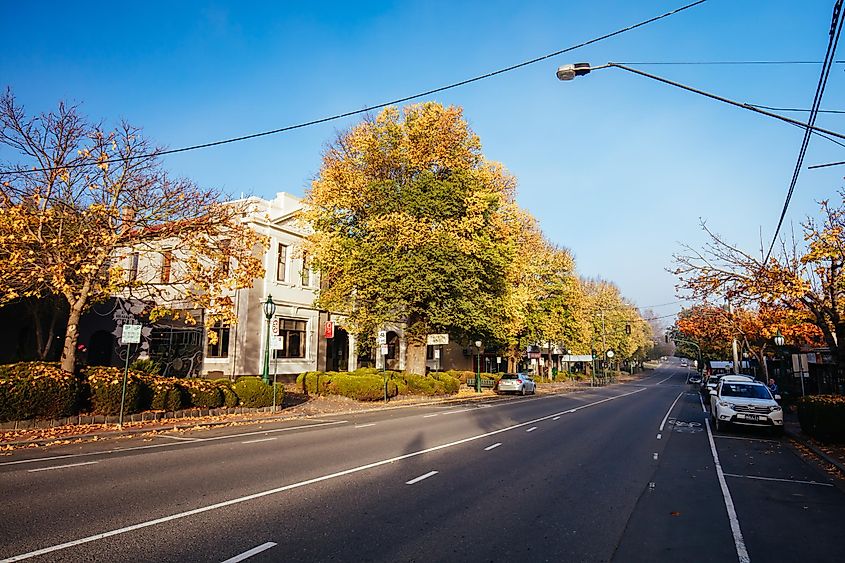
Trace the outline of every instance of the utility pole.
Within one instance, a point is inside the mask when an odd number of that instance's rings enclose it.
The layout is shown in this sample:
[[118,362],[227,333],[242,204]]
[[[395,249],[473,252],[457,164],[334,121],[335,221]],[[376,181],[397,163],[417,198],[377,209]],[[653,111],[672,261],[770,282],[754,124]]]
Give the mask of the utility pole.
[[601,313],[602,327],[602,335],[603,355],[602,362],[607,360],[609,364],[609,360],[607,357],[606,334],[605,327],[605,319],[604,312],[603,308],[600,312]]
[[[734,369],[734,374],[740,374],[740,367],[738,349],[738,344],[735,335],[732,339],[732,349]],[[730,301],[728,301],[729,312],[731,316],[731,320],[733,321],[733,307]]]

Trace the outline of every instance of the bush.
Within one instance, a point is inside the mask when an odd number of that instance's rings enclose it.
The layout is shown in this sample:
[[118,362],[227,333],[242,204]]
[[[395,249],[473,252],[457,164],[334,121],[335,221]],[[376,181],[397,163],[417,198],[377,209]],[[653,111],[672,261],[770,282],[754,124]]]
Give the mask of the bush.
[[444,387],[444,392],[447,394],[455,394],[459,392],[461,384],[459,379],[449,374],[445,373],[432,372],[429,375],[442,383]]
[[798,402],[798,417],[803,432],[819,439],[837,442],[845,442],[845,396],[833,395],[819,395],[802,397]]
[[35,362],[23,362],[16,364],[0,366],[0,421],[23,420],[34,418],[48,419],[69,416],[76,413],[80,402],[81,388],[80,382],[75,376],[65,373],[55,363]]
[[228,407],[237,407],[239,404],[239,399],[233,388],[233,384],[227,379],[216,379],[210,381],[219,388],[223,399],[223,406]]
[[[114,367],[90,367],[86,370],[87,380],[90,387],[91,406],[94,413],[102,415],[116,415],[120,413],[120,408],[124,370]],[[145,393],[149,388],[143,383],[142,375],[130,370],[127,381],[124,414],[137,413],[146,407]]]
[[297,387],[302,389],[304,393],[322,395],[329,394],[328,388],[333,375],[337,375],[339,372],[306,372],[297,376]]
[[151,359],[144,359],[140,360],[136,360],[130,364],[130,369],[142,373],[156,376],[161,374],[161,365],[157,362]]
[[203,408],[218,408],[224,404],[223,392],[219,386],[210,381],[202,379],[184,379],[179,381],[179,385],[184,388],[188,395],[191,406]]
[[[334,374],[331,379],[327,389],[329,393],[340,395],[361,401],[375,401],[384,399],[385,380],[383,377],[375,375],[366,375]],[[387,379],[387,386],[388,397],[396,396],[399,393],[395,381]]]
[[[253,376],[238,378],[233,388],[239,400],[241,406],[252,408],[271,406],[273,398],[273,390],[271,386],[264,383],[261,378]],[[281,404],[283,397],[283,389],[280,384],[277,384],[277,404]]]
[[402,377],[406,385],[406,394],[431,396],[445,394],[445,385],[440,381],[432,377],[427,377],[415,374],[404,374]]
[[180,386],[176,378],[156,377],[148,377],[143,380],[145,388],[142,392],[145,399],[142,403],[143,410],[176,411],[182,409],[189,404],[188,395],[187,391]]

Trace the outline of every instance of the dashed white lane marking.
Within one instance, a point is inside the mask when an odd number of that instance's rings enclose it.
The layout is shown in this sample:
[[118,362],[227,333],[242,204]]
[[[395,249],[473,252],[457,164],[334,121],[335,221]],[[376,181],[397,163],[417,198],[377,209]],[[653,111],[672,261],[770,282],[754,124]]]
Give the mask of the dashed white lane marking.
[[162,435],[161,437],[175,440],[186,441],[203,441],[203,439],[178,436],[166,435]]
[[725,473],[724,475],[728,477],[741,478],[770,481],[792,483],[823,486],[833,487],[833,484],[814,481],[787,479],[766,477],[760,476],[744,475]]
[[42,468],[32,469],[28,470],[28,472],[37,472],[60,469],[79,466],[90,465],[100,463],[97,461],[92,461],[88,462],[83,462],[63,465],[46,467]]
[[662,435],[663,434],[659,433],[656,435],[656,439],[660,440],[661,438],[662,440]]
[[412,485],[429,478],[439,473],[437,472],[439,471],[431,471],[427,473],[406,482],[407,485]]
[[654,453],[653,454],[653,460],[658,460],[658,458],[659,454],[656,452]]
[[528,434],[528,432],[532,432],[536,430],[538,428],[535,426],[530,428],[529,427],[526,431]]
[[461,410],[457,410],[449,411],[441,413],[441,414],[445,416],[448,415],[466,412],[468,412],[476,409],[459,409]]
[[486,451],[489,451],[494,449],[502,445],[502,443],[495,443],[483,449]]
[[682,391],[671,405],[667,411],[659,427],[659,431],[661,432],[663,431],[668,418],[671,412],[678,401],[683,394]]
[[278,438],[276,437],[266,437],[268,438],[264,438],[246,441],[240,442],[243,444],[247,444],[263,442],[275,440]]
[[[443,450],[548,420],[563,413],[555,413],[546,416],[457,440],[366,464],[271,489],[173,514],[66,542],[42,548],[14,556],[0,563],[23,560],[134,531],[243,503],[322,482],[380,467],[433,452]],[[645,387],[631,392],[616,395],[583,405],[577,409],[587,408],[643,392]]]
[[557,416],[552,419],[553,421],[561,419],[560,418],[560,416]]
[[269,549],[277,545],[275,542],[267,542],[247,551],[228,559],[221,563],[238,563]]
[[656,385],[659,385],[672,378],[675,377],[675,374],[672,375],[658,382]]
[[[179,446],[188,442],[181,441],[181,440],[175,443],[151,444],[150,445],[121,448],[76,454],[69,454],[28,459],[4,462],[0,462],[0,466],[34,463],[60,459],[66,459],[127,452],[132,451]],[[339,421],[333,421],[267,430],[260,430],[248,432],[210,437],[196,440],[203,442],[210,442],[233,438],[275,433],[301,429],[314,428],[348,423],[345,419]]]
[[[710,426],[710,422],[709,418],[705,417],[706,426],[710,448],[724,500],[729,519],[730,526],[733,536],[738,559],[739,563],[750,563],[750,559],[741,530],[738,518],[726,480],[721,466]],[[702,403],[702,409],[704,410],[703,400]]]
[[424,415],[423,418],[427,418],[434,417],[438,416],[439,413],[434,413],[432,414]]
[[577,412],[575,411],[579,409],[572,409],[565,412],[568,413],[566,414]]
[[368,427],[375,426],[375,423],[369,423],[365,424],[355,425],[354,428],[364,428]]

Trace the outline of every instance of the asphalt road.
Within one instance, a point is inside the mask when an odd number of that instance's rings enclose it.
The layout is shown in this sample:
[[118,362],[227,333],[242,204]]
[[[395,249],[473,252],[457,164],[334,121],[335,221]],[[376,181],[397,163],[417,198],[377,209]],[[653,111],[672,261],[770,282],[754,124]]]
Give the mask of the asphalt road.
[[659,369],[643,380],[570,394],[507,399],[478,404],[411,407],[349,416],[172,434],[143,441],[138,438],[19,452],[0,458],[0,559],[52,561],[522,561],[840,561],[844,549],[845,495],[819,470],[800,459],[786,443],[762,433],[736,430],[714,435],[695,390],[685,384],[686,371],[676,365]]

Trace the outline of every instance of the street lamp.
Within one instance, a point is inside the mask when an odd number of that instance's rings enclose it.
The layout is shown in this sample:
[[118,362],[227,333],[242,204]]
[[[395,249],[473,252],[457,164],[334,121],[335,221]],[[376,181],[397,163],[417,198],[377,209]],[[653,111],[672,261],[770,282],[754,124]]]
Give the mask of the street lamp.
[[271,322],[276,310],[276,306],[271,295],[268,295],[267,299],[263,304],[263,310],[266,320],[266,331],[265,350],[263,372],[262,378],[263,378],[265,384],[269,384],[269,368],[270,346],[270,330]]
[[480,364],[481,359],[480,358],[480,354],[482,342],[480,341],[475,341],[475,346],[477,350],[477,363],[476,378],[475,382],[476,392],[481,392]]
[[783,347],[785,343],[785,339],[778,329],[775,336],[774,337],[774,342],[777,347]]
[[570,81],[579,76],[583,76],[593,71],[608,68],[618,68],[648,78],[697,94],[731,105],[783,121],[792,125],[811,130],[817,134],[821,133],[841,139],[845,139],[845,135],[825,129],[797,120],[758,108],[749,104],[739,102],[713,94],[688,86],[636,69],[617,63],[609,62],[603,65],[593,67],[588,63],[579,63],[563,65],[559,67],[556,73],[558,79],[562,81]]

